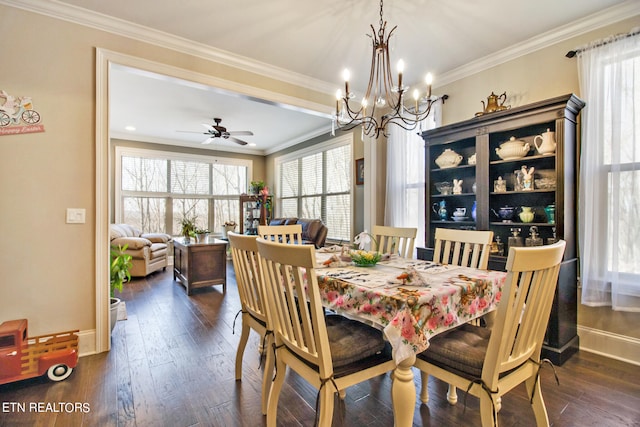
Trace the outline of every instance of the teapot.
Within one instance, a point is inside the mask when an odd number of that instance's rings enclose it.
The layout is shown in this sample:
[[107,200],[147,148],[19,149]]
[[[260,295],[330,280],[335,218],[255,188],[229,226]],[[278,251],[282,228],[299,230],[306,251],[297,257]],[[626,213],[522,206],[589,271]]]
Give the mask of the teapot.
[[[547,128],[547,132],[543,132],[542,135],[535,135],[533,142],[539,154],[543,155],[550,154],[554,153],[556,149],[555,132],[551,131]],[[539,138],[542,141],[539,146],[537,142]]]
[[494,209],[491,209],[494,214],[504,222],[511,222],[512,219],[515,214],[515,207],[505,206],[500,208],[499,209],[497,213]]
[[520,220],[524,223],[529,223],[533,221],[534,217],[534,212],[533,212],[531,207],[526,206],[522,206],[519,215]]
[[487,98],[487,104],[485,105],[484,101],[481,101],[483,107],[483,111],[485,114],[503,110],[508,108],[508,106],[504,106],[504,101],[505,103],[507,97],[505,91],[502,95],[497,95],[492,91],[491,95]]

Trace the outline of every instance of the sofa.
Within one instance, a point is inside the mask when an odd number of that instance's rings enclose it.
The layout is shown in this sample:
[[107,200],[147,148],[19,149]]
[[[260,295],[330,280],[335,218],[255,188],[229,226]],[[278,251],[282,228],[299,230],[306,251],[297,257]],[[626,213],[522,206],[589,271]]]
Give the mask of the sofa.
[[125,253],[132,255],[132,267],[130,271],[131,276],[136,277],[144,277],[151,273],[160,269],[166,269],[168,262],[169,249],[168,247],[173,238],[169,235],[164,233],[143,233],[136,228],[126,224],[110,224],[110,242],[112,246],[121,246],[128,245]]
[[324,246],[328,231],[328,229],[324,223],[319,219],[286,218],[275,218],[270,220],[269,225],[283,225],[300,224],[302,227],[302,236],[303,244],[313,244],[316,248],[320,248]]

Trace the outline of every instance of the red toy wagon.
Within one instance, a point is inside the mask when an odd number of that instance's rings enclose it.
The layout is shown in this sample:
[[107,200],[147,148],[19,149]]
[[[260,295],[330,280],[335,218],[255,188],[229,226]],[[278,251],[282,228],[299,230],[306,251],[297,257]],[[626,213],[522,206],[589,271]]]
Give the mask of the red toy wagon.
[[49,379],[53,381],[60,381],[66,379],[71,373],[77,364],[78,358],[78,330],[34,337],[27,337],[27,318],[3,322],[0,326],[0,384],[2,384],[44,375],[46,373]]

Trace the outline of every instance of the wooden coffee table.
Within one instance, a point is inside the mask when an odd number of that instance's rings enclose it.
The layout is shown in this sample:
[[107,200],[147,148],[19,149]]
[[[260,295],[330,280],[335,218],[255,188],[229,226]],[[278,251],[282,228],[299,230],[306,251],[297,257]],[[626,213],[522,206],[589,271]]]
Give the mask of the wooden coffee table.
[[226,292],[226,254],[227,242],[219,239],[209,238],[203,243],[196,243],[193,238],[190,243],[185,244],[183,239],[174,239],[174,280],[179,280],[186,289],[187,294],[191,295],[193,289],[215,285],[223,285],[223,292]]

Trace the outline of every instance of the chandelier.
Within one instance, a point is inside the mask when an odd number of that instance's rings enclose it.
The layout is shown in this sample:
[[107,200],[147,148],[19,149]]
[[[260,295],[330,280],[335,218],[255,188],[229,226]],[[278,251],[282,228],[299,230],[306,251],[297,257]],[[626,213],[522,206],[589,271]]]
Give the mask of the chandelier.
[[432,77],[431,73],[427,74],[425,81],[426,89],[422,94],[417,88],[413,90],[413,99],[405,103],[405,95],[409,88],[403,85],[404,62],[400,60],[397,65],[398,85],[394,84],[389,55],[389,40],[397,26],[393,27],[386,37],[385,34],[387,22],[383,20],[383,1],[380,0],[380,18],[378,32],[371,24],[372,53],[371,68],[368,86],[365,94],[359,104],[354,107],[355,102],[351,101],[355,96],[349,89],[350,72],[345,68],[343,75],[345,83],[345,92],[338,90],[336,94],[336,108],[334,122],[340,130],[350,130],[358,126],[362,126],[362,134],[377,139],[381,133],[387,138],[387,125],[393,123],[407,130],[414,130],[420,122],[427,118],[431,111],[432,105],[439,100],[445,101],[448,96],[438,97],[432,96],[431,91]]

